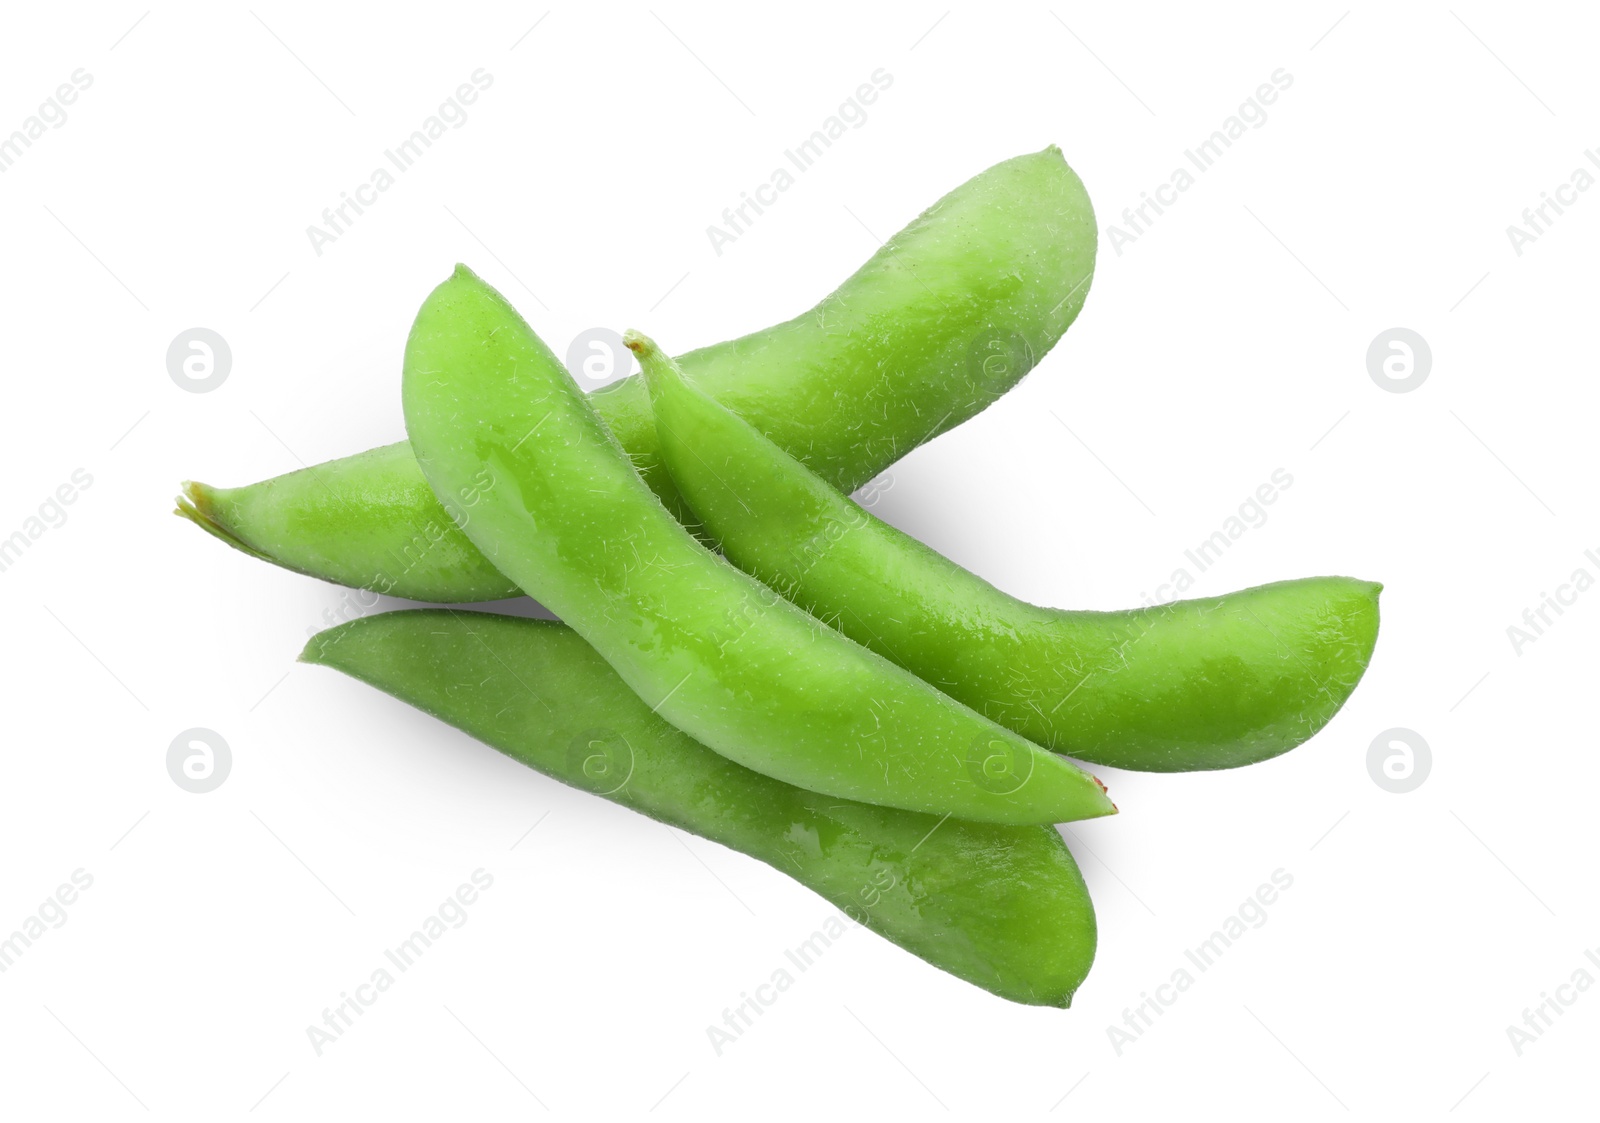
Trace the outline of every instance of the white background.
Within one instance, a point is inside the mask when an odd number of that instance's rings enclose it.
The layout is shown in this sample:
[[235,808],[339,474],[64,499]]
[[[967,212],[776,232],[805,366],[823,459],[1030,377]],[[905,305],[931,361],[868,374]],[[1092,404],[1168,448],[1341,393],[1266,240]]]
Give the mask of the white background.
[[[1590,1101],[1600,995],[1587,991],[1519,1057],[1506,1033],[1596,949],[1593,683],[1600,594],[1585,595],[1519,655],[1505,631],[1600,547],[1592,498],[1595,191],[1517,256],[1505,231],[1600,146],[1592,80],[1595,27],[1574,7],[1340,5],[968,7],[860,5],[342,7],[264,0],[263,5],[10,5],[0,32],[0,133],[16,128],[78,67],[94,84],[0,179],[6,404],[0,538],[81,468],[94,483],[0,580],[7,653],[6,779],[0,799],[0,933],[11,931],[79,867],[94,884],[0,979],[0,1097],[10,1118],[283,1118],[580,1115],[852,1117],[1055,1114],[1143,1119],[1197,1108],[1236,1118],[1507,1118]],[[1123,813],[1069,833],[1099,906],[1100,956],[1070,1012],[1011,1006],[854,930],[719,1057],[705,1033],[834,910],[771,868],[554,784],[354,681],[292,660],[342,592],[231,552],[168,513],[179,479],[241,484],[402,437],[398,364],[410,315],[458,259],[504,290],[557,349],[589,326],[640,326],[677,352],[757,329],[809,307],[927,204],[993,162],[1057,142],[1090,188],[1103,229],[1099,271],[1081,319],[1026,383],[976,420],[903,460],[876,511],[1016,594],[1058,606],[1136,605],[1279,467],[1294,485],[1194,588],[1203,595],[1292,576],[1334,572],[1384,581],[1382,632],[1369,675],[1328,729],[1291,755],[1241,772],[1172,777],[1102,771]],[[495,881],[456,929],[319,1058],[305,1031],[478,867]],[[320,257],[305,230],[480,66],[495,79],[470,114]],[[720,257],[704,231],[879,67],[894,78],[869,115]],[[1294,86],[1154,227],[1116,255],[1104,231],[1280,67]],[[1279,868],[1294,887],[1135,1043],[1116,1051],[1107,1033]],[[227,738],[234,768],[219,790],[194,796],[167,776],[168,742],[195,725]],[[195,395],[168,378],[168,342],[197,324],[222,333],[234,353],[226,384]],[[1398,325],[1430,341],[1434,368],[1419,390],[1387,393],[1367,373],[1368,343]],[[1368,774],[1369,744],[1398,725],[1432,746],[1432,772],[1411,794],[1390,794]]]

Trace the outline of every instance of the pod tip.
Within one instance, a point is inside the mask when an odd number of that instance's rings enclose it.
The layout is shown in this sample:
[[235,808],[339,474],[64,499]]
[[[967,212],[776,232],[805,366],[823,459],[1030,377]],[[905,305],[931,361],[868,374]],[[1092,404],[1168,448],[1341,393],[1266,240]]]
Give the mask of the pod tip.
[[180,483],[180,495],[176,498],[174,514],[185,519],[224,543],[251,556],[277,564],[274,558],[242,538],[236,529],[218,508],[214,489],[202,483],[187,480]]

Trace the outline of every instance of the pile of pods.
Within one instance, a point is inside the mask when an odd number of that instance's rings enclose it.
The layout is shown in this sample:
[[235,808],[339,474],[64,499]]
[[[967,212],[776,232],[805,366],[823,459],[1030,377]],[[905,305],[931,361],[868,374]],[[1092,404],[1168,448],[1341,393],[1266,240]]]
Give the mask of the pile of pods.
[[562,622],[435,607],[358,618],[313,637],[302,656],[372,684],[548,775],[757,858],[803,883],[882,936],[956,976],[1013,1001],[1066,1007],[1090,969],[1097,936],[1083,877],[1053,824],[1114,814],[1104,785],[1069,759],[1146,772],[1231,768],[1278,756],[1316,733],[1348,698],[1369,662],[1378,631],[1378,584],[1338,576],[1286,581],[1223,596],[1117,612],[1065,611],[1020,602],[879,519],[848,497],[901,455],[978,413],[1018,382],[1065,332],[1082,306],[1094,269],[1096,222],[1084,187],[1055,147],[998,164],[940,199],[817,306],[779,326],[672,358],[635,331],[624,337],[642,372],[588,395],[503,296],[461,266],[423,302],[405,347],[402,394],[409,441],[235,489],[185,483],[178,513],[245,553],[327,581],[440,605],[531,595]]

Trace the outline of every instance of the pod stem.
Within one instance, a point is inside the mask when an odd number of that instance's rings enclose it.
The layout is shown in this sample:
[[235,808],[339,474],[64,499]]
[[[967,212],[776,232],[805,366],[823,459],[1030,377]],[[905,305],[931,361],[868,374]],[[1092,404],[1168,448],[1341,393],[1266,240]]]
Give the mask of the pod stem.
[[669,384],[683,384],[685,376],[675,360],[660,349],[652,339],[637,330],[629,329],[623,336],[624,343],[637,357],[647,390],[653,398],[658,390]]

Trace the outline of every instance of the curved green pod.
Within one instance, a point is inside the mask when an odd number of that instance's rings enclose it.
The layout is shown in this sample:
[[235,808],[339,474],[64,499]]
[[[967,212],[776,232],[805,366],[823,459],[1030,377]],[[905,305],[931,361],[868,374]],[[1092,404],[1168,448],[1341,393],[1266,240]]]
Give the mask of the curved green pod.
[[423,473],[454,520],[493,564],[580,634],[657,713],[714,750],[764,774],[823,793],[881,805],[990,822],[1047,824],[1114,813],[1101,783],[1066,761],[988,721],[901,668],[837,633],[711,552],[674,518],[646,485],[558,360],[501,295],[461,265],[424,300],[408,339],[401,387],[407,431]]
[[[978,413],[1016,384],[1059,339],[1080,311],[1093,276],[1097,235],[1091,204],[1081,182],[1054,147],[997,164],[946,195],[890,240],[832,294],[794,319],[741,338],[690,352],[680,360],[701,385],[838,488],[853,491],[912,449]],[[342,584],[419,600],[462,603],[517,595],[517,590],[453,527],[418,470],[408,445],[402,442],[235,489],[186,482],[177,512],[232,545],[293,570]],[[655,432],[643,386],[632,376],[590,395],[594,406],[649,483],[676,514],[686,515],[666,473],[659,469]]]
[[1065,611],[1034,606],[1009,596],[910,536],[878,520],[684,378],[672,361],[658,354],[642,356],[665,463],[711,538],[735,564],[841,631],[1000,724],[1046,747],[1097,764],[1148,771],[1225,769],[1269,759],[1301,744],[1325,725],[1348,698],[1368,665],[1379,626],[1378,584],[1338,576],[1287,581],[1220,596],[1124,611]]
[[975,824],[821,796],[750,771],[700,745],[651,712],[581,638],[561,624],[471,612],[408,609],[352,621],[314,636],[300,659],[349,674],[477,738],[538,772],[765,862],[821,895],[851,918],[940,969],[1012,1001],[1065,1008],[1090,969],[1096,946],[1095,915],[1081,875],[1059,834],[1049,827]]

